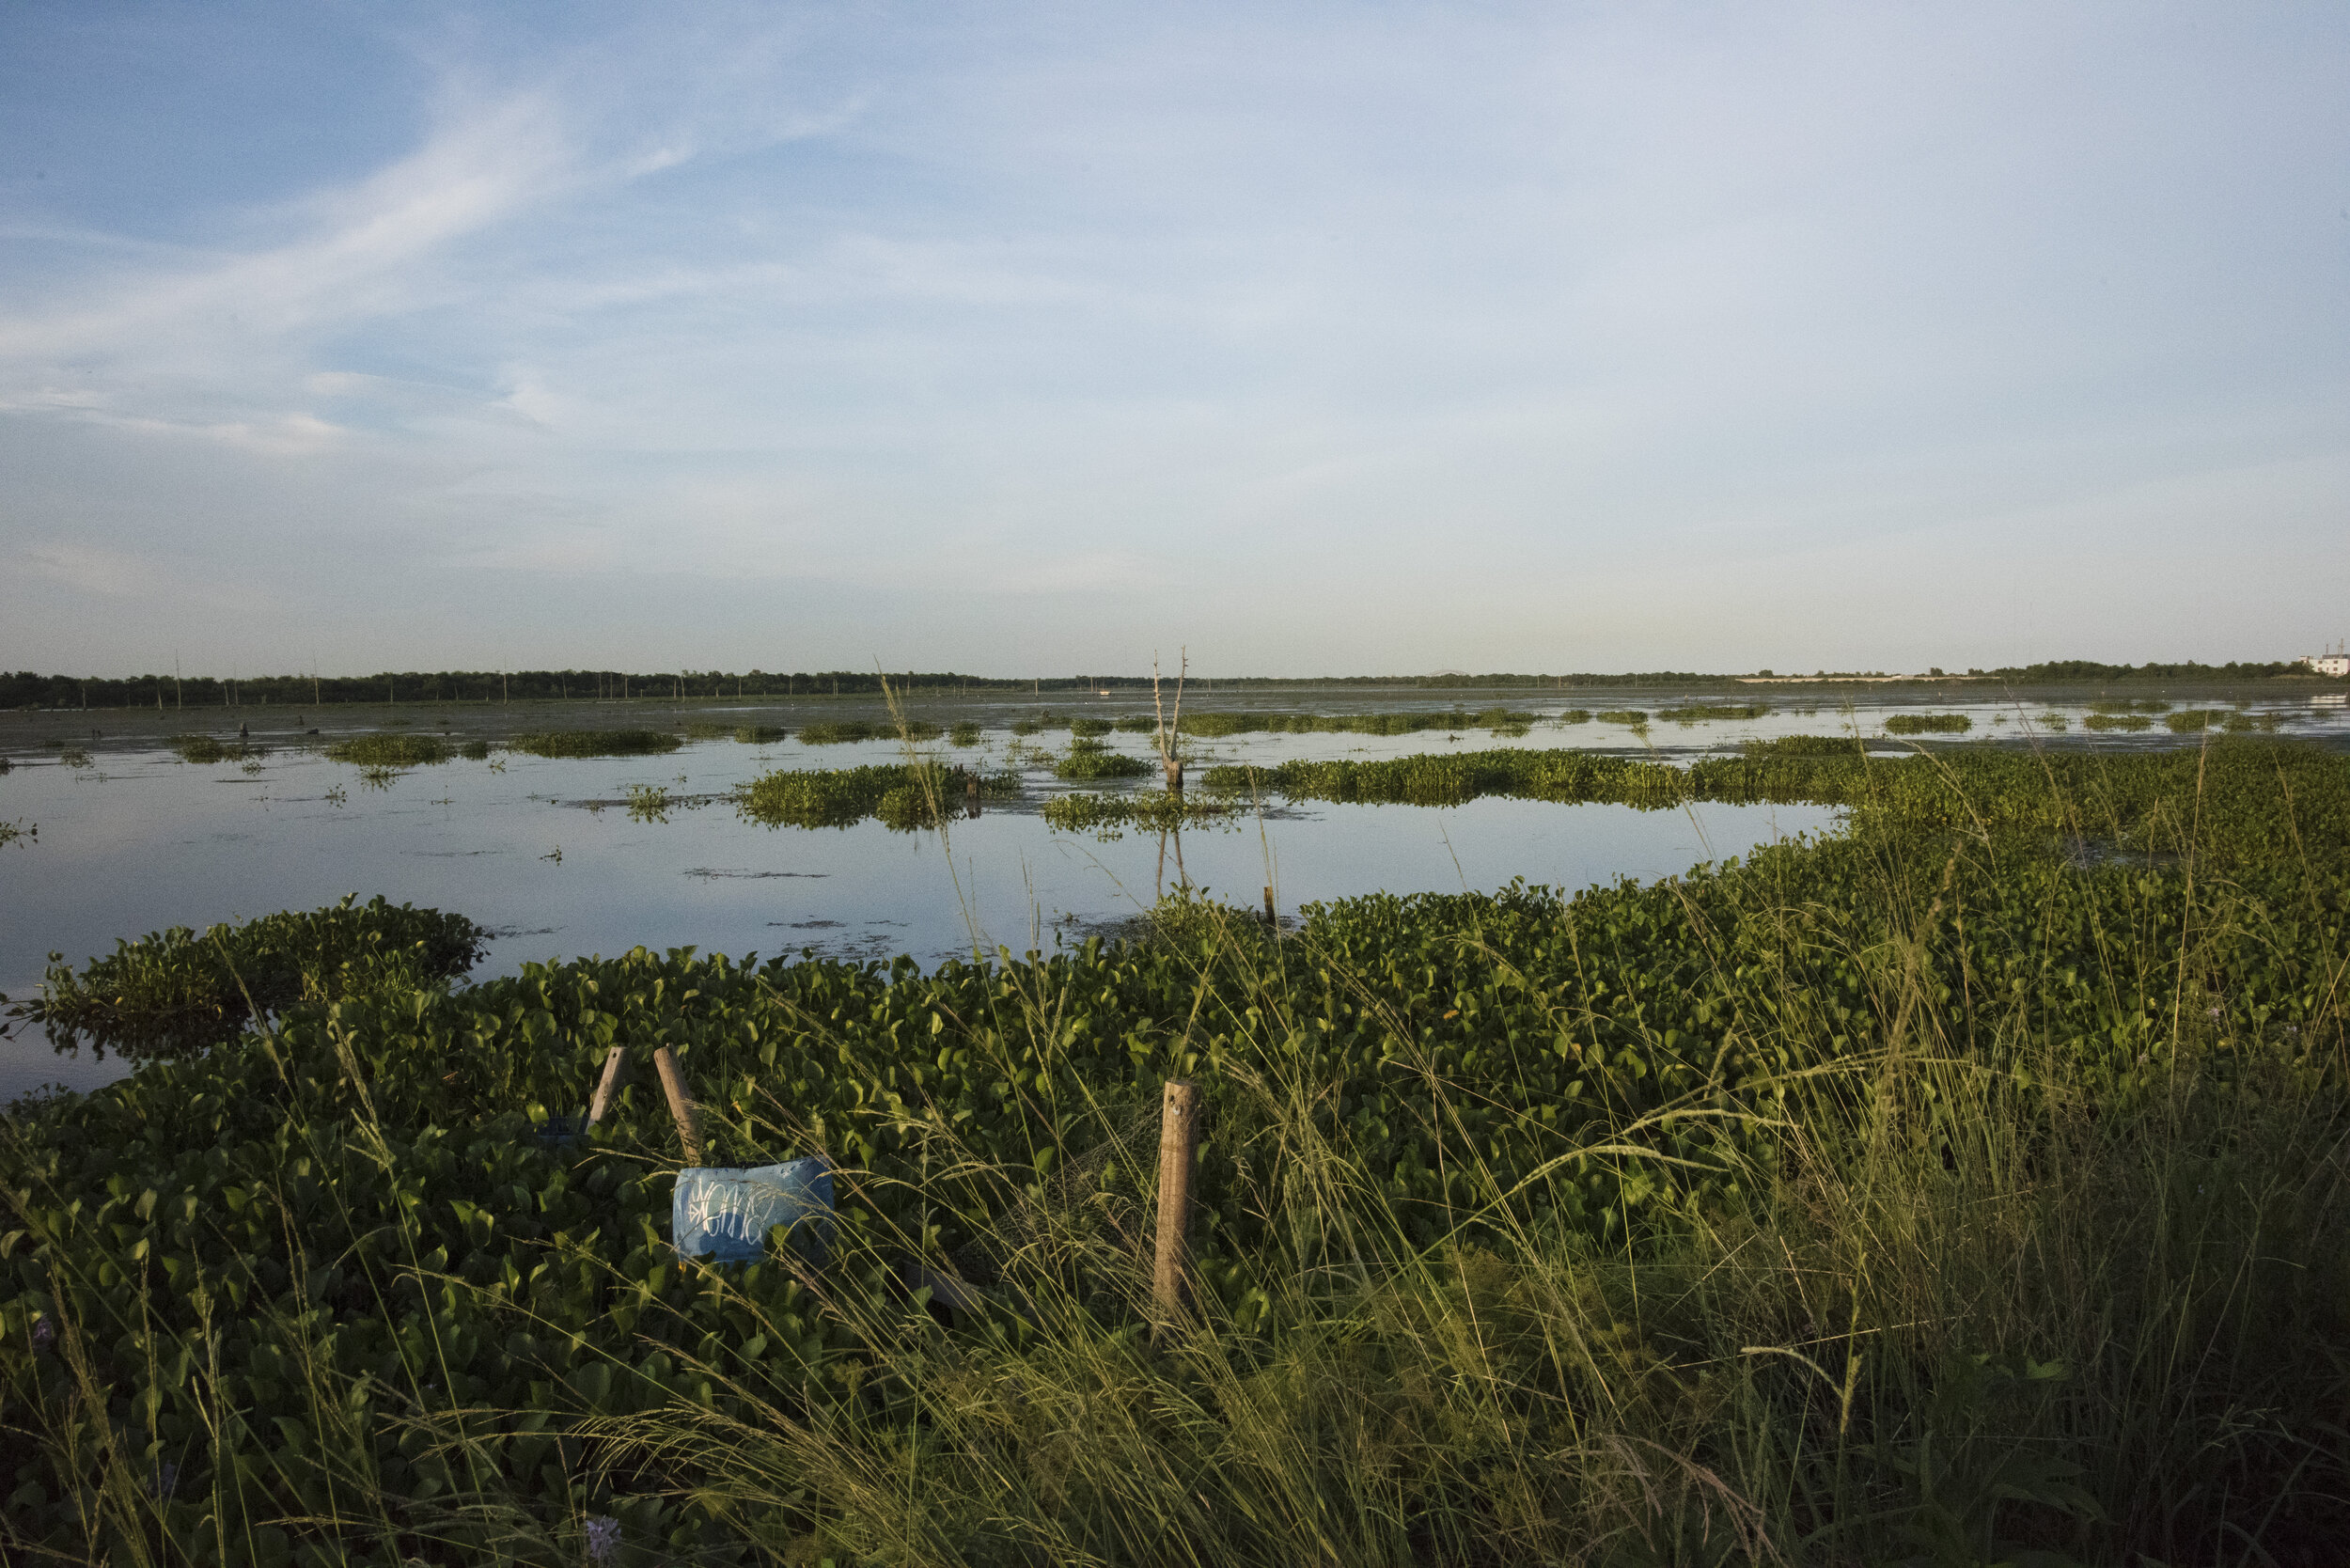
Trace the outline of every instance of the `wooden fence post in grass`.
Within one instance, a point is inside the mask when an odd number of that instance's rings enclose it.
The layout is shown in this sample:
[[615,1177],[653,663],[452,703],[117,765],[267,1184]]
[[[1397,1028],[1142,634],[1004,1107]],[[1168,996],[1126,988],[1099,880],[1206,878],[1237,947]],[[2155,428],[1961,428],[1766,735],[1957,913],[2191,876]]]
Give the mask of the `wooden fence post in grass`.
[[1173,1079],[1165,1088],[1160,1145],[1154,1283],[1154,1299],[1163,1320],[1171,1320],[1183,1310],[1189,1297],[1187,1243],[1198,1125],[1199,1096],[1195,1084]]
[[699,1168],[704,1162],[698,1109],[692,1098],[682,1072],[669,1046],[665,1043],[655,1048],[654,1062],[683,1145],[685,1165]]
[[625,1046],[615,1044],[608,1052],[598,1086],[592,1099],[588,1120],[590,1126],[599,1123],[609,1111],[627,1077],[627,1055]]
[[1269,928],[1277,929],[1277,917],[1276,908],[1274,888],[1269,885],[1263,887],[1263,905],[1265,920]]

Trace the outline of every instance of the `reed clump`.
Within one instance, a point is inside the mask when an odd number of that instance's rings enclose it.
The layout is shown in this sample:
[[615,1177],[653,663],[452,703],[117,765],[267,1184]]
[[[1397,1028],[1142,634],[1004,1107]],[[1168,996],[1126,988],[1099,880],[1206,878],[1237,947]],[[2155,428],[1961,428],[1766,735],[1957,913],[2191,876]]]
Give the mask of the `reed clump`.
[[938,738],[941,731],[935,724],[916,720],[906,722],[901,728],[899,724],[848,720],[822,722],[802,726],[798,737],[804,745],[834,745],[876,740],[905,740],[923,742]]
[[1150,765],[1140,759],[1111,751],[1100,740],[1075,735],[1067,751],[1054,763],[1054,776],[1064,781],[1089,781],[1143,776],[1151,771]]
[[165,745],[184,762],[208,765],[227,760],[243,760],[249,758],[267,755],[266,747],[243,740],[226,742],[204,734],[178,734],[169,738]]
[[1649,722],[1649,715],[1645,711],[1625,709],[1598,712],[1596,717],[1599,722],[1630,727],[1637,729],[1646,728]]
[[2143,732],[2153,729],[2154,719],[2143,714],[2105,711],[2092,713],[2085,720],[2085,727],[2092,731],[2107,732]]
[[1010,770],[989,773],[920,758],[913,762],[823,770],[781,770],[764,775],[741,790],[736,798],[740,815],[763,825],[844,828],[875,815],[893,827],[927,826],[935,817],[927,805],[916,810],[916,802],[937,802],[940,811],[956,808],[971,799],[1000,800],[1015,798],[1024,791],[1019,774]]
[[678,734],[648,729],[576,729],[521,732],[508,739],[508,749],[548,759],[571,759],[657,755],[674,752],[683,744]]
[[1972,729],[1972,720],[1968,715],[1961,713],[1898,713],[1887,716],[1883,726],[1888,733],[1899,735],[1938,733],[1965,733]]
[[1657,719],[1685,724],[1709,721],[1752,719],[1766,715],[1771,711],[1767,703],[1691,703],[1681,706],[1657,710],[1654,715]]
[[447,742],[434,735],[376,732],[330,743],[324,753],[332,760],[369,768],[393,768],[446,762],[453,752]]

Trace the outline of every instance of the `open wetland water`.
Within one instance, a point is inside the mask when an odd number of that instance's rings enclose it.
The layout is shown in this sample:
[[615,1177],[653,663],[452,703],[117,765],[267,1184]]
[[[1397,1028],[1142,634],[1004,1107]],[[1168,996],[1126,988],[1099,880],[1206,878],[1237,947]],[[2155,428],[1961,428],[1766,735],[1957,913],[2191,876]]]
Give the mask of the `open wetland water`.
[[[0,992],[21,1003],[36,996],[51,952],[76,965],[142,933],[324,906],[352,892],[465,914],[492,933],[472,980],[516,973],[525,964],[649,949],[880,960],[1043,950],[1130,931],[1163,893],[1185,885],[1253,909],[1269,884],[1284,919],[1303,905],[1370,892],[1494,891],[1518,879],[1560,890],[1673,875],[1785,837],[1834,831],[1841,812],[1821,804],[1690,802],[1657,808],[1485,796],[1438,808],[1291,798],[1267,780],[1227,816],[1172,832],[1071,830],[1046,820],[1045,803],[1079,791],[1161,795],[1152,735],[1126,729],[1088,743],[1070,731],[1149,718],[1149,704],[1123,698],[913,703],[917,754],[1019,785],[956,807],[943,825],[893,826],[870,815],[842,826],[769,825],[743,810],[739,792],[763,776],[902,765],[908,751],[881,702],[425,704],[387,708],[12,715],[1,735],[0,819],[39,832],[0,847]],[[1960,737],[2062,747],[2132,748],[2195,741],[2170,715],[2327,740],[2350,734],[2344,709],[2304,702],[2103,701],[2085,696],[1931,704],[1622,692],[1430,694],[1370,702],[1311,690],[1191,695],[1188,714],[1420,715],[1407,733],[1251,731],[1183,737],[1190,779],[1220,765],[1269,771],[1298,760],[1383,760],[1428,754],[1570,749],[1677,764],[1793,735],[1852,734],[1888,756]],[[119,1057],[55,1049],[38,1027],[20,1024],[0,1043],[0,1100],[51,1082],[86,1090],[127,1071]],[[641,728],[680,739],[677,750],[636,757],[541,757],[506,747],[514,734],[605,727]],[[334,743],[377,733],[444,740],[447,760],[373,769],[326,754]],[[1074,742],[1151,763],[1143,778],[1066,783],[1054,775]],[[194,733],[227,744],[220,760],[183,761],[168,740]],[[826,743],[821,736],[863,727],[876,737]]]

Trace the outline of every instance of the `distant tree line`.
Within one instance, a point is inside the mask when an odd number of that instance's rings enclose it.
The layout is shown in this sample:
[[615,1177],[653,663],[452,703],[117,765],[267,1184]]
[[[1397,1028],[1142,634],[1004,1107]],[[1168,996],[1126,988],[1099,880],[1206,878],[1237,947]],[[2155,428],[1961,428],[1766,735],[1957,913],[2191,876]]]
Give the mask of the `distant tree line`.
[[[706,671],[638,672],[600,669],[387,672],[366,676],[279,675],[235,678],[159,674],[109,678],[0,671],[0,709],[172,708],[506,701],[877,697],[885,679],[893,690],[921,694],[1065,694],[1102,690],[1148,691],[1152,678],[1146,674],[996,678],[950,672],[816,671],[789,673]],[[1556,674],[1506,673],[1401,676],[1192,678],[1192,690],[1304,686],[1374,689],[1573,688],[1718,684],[1735,676],[1689,671]],[[2085,661],[2055,661],[2022,666],[1969,670],[1966,675],[2023,684],[2095,684],[2129,682],[2232,682],[2311,673],[2296,662],[2112,665]],[[1820,672],[1813,679],[1856,678],[1884,672]]]

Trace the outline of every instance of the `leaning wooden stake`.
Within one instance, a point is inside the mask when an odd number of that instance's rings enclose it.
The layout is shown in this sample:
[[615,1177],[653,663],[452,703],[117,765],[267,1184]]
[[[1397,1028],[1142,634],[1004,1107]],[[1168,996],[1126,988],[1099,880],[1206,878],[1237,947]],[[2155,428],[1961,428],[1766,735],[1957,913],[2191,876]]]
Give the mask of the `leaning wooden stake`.
[[669,1046],[665,1043],[655,1048],[654,1061],[683,1146],[685,1165],[697,1168],[704,1164],[698,1110],[689,1092],[682,1074]]
[[1197,1086],[1185,1081],[1168,1081],[1165,1090],[1160,1146],[1154,1295],[1162,1319],[1173,1319],[1188,1302],[1187,1236],[1196,1161],[1199,1101]]
[[1277,929],[1277,920],[1274,889],[1270,885],[1263,887],[1263,905],[1265,921],[1268,926]]
[[610,1110],[627,1076],[627,1054],[624,1046],[615,1044],[608,1053],[599,1083],[592,1098],[588,1119],[590,1125],[598,1124]]

